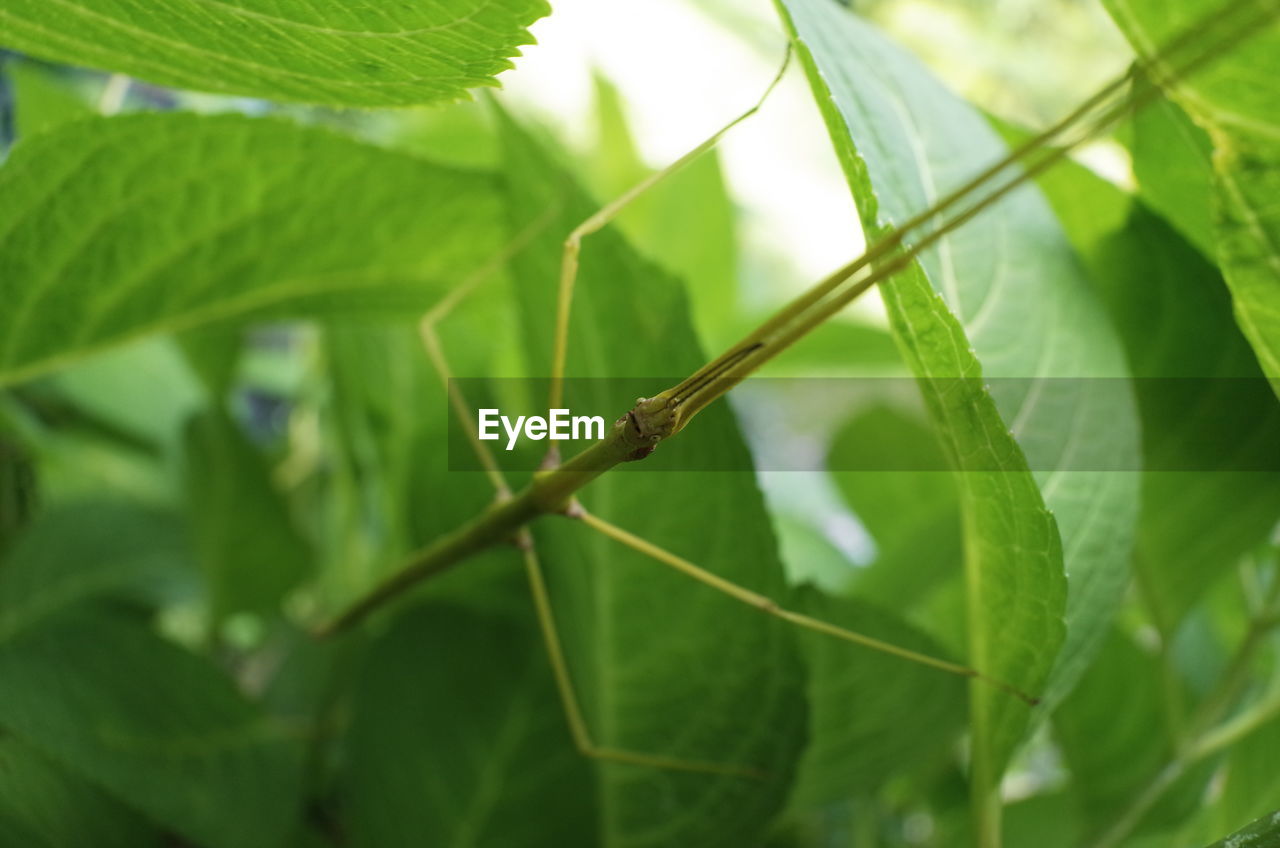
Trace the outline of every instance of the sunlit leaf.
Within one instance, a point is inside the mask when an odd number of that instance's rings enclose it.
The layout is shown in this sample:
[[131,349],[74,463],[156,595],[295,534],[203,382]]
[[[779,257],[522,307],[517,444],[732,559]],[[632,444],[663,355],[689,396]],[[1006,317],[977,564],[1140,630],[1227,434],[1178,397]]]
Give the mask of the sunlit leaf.
[[545,0],[452,0],[446,3],[354,6],[337,2],[269,2],[265,0],[211,5],[195,0],[175,0],[152,4],[123,4],[106,0],[13,0],[0,9],[0,40],[4,45],[49,60],[125,73],[156,83],[199,90],[314,103],[355,106],[405,105],[459,97],[469,87],[493,84],[492,76],[510,67],[518,46],[532,41],[525,27],[550,11]]
[[1205,256],[1211,259],[1216,256],[1213,216],[1213,174],[1211,166],[1212,146],[1209,136],[1174,103],[1162,98],[1142,110],[1133,119],[1128,137],[1134,171],[1143,200],[1169,222]]
[[[1123,587],[1135,500],[1135,481],[1122,475],[1044,469],[1032,480],[1018,444],[1073,446],[1100,464],[1134,461],[1137,449],[1134,413],[1122,394],[1101,386],[1077,401],[1068,417],[1051,398],[1014,390],[993,398],[981,391],[942,393],[957,382],[925,383],[926,395],[950,457],[963,469],[970,463],[1007,470],[996,475],[961,473],[958,478],[964,523],[969,597],[970,663],[1016,685],[1042,693],[1060,641],[1061,559],[1057,530],[1061,527],[1066,569],[1072,588],[1066,607],[1067,638],[1046,698],[1050,703],[1064,695],[1090,658]],[[1119,347],[1042,199],[1025,189],[956,232],[881,291],[914,372],[923,377],[1124,377],[1126,370]],[[915,62],[855,18],[823,0],[789,0],[781,4],[848,176],[863,220],[872,237],[926,207],[930,201],[1000,157],[1005,149],[979,115],[947,92]],[[989,766],[980,780],[993,780],[1026,725],[1027,711],[1011,699],[974,687],[975,761]],[[1057,518],[1057,528],[1045,512],[1046,502]]]
[[189,329],[220,320],[267,314],[313,314],[337,311],[416,312],[433,302],[496,249],[493,230],[494,200],[487,176],[439,167],[418,159],[369,147],[326,132],[272,120],[155,113],[71,124],[18,146],[0,171],[0,293],[7,307],[0,315],[0,384],[26,379],[107,346],[145,334]]
[[1172,88],[1171,95],[1208,134],[1213,146],[1216,255],[1232,290],[1237,320],[1276,391],[1280,393],[1280,213],[1274,201],[1280,190],[1280,84],[1280,24],[1266,3],[1226,3],[1221,0],[1106,0],[1106,6],[1137,51],[1147,57],[1189,26],[1212,33],[1226,31],[1226,25],[1203,24],[1211,13],[1218,24],[1227,19],[1238,23],[1252,14],[1254,23],[1247,28],[1248,37]]

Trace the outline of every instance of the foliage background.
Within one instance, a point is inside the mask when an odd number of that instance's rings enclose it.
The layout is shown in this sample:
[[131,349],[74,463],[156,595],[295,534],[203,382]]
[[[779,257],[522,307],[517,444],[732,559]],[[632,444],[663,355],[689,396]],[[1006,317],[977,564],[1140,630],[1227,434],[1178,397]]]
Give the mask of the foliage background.
[[[12,0],[0,7],[3,72],[0,249],[0,844],[26,846],[775,845],[1013,845],[1203,846],[1280,806],[1272,752],[1280,726],[1274,668],[1280,480],[1261,472],[1031,475],[1017,455],[1002,475],[858,472],[705,474],[643,470],[604,478],[583,495],[588,508],[698,563],[817,615],[906,647],[967,661],[1047,696],[1036,711],[930,671],[784,627],[694,586],[581,527],[543,520],[537,538],[588,722],[602,743],[701,760],[765,765],[763,781],[593,763],[573,751],[513,549],[495,548],[346,638],[317,642],[308,630],[493,498],[483,478],[445,470],[446,401],[413,322],[535,219],[546,229],[439,326],[454,373],[492,377],[546,374],[559,239],[597,206],[693,145],[760,95],[787,36],[770,4],[570,3],[503,2],[460,14],[456,39],[425,19],[412,42],[326,39],[387,20],[312,3],[322,25],[285,39],[268,16],[237,31],[146,3],[127,13],[194,48],[158,63],[147,39],[79,29],[100,19]],[[682,451],[768,459],[784,443],[851,469],[870,451],[962,458],[973,444],[1077,432],[1084,443],[1156,465],[1224,443],[1264,462],[1280,444],[1268,315],[1280,314],[1275,205],[1275,26],[1191,93],[1158,104],[1014,201],[950,240],[956,262],[936,253],[768,367],[775,376],[1025,374],[1214,378],[1211,394],[1186,398],[1153,379],[1132,383],[1133,407],[1108,407],[1060,428],[1056,415],[1017,415],[1026,399],[874,395],[819,417],[790,397],[750,392],[710,410],[655,459],[678,469]],[[855,3],[872,30],[822,0],[781,4],[806,52],[763,112],[588,243],[570,351],[573,376],[685,375],[885,227],[926,205],[929,180],[952,185],[1049,120],[1127,66],[1151,3]],[[502,69],[531,23],[540,43],[506,73],[496,101],[447,102]],[[971,308],[1003,272],[1017,280],[980,330]],[[1069,354],[1045,361],[1035,348],[1045,336]],[[246,52],[264,67],[198,58]],[[981,800],[998,781],[1003,817]],[[888,45],[880,32],[916,51],[924,65]],[[1185,0],[1174,18],[1210,8]],[[983,251],[1008,238],[1008,257]]]

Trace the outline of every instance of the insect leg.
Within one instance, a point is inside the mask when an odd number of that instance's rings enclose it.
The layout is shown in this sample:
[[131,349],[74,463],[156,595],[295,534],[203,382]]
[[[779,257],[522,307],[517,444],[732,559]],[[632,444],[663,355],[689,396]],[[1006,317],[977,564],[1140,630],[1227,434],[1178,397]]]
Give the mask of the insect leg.
[[522,551],[542,637],[545,645],[560,699],[575,747],[584,756],[605,761],[677,771],[726,775],[747,778],[763,778],[765,773],[755,768],[689,760],[659,755],[653,755],[597,745],[592,738],[573,685],[541,566],[533,546],[532,535],[524,528],[518,538]]
[[907,649],[780,606],[776,601],[713,573],[578,507],[570,515],[600,533],[678,571],[688,577],[769,615],[789,622],[794,625],[952,674],[979,679],[1032,705],[1039,700],[1004,682],[991,678],[972,668]]
[[511,490],[490,450],[480,440],[470,425],[470,408],[455,382],[435,327],[479,286],[495,275],[540,232],[549,224],[558,209],[553,207],[520,232],[506,245],[423,315],[419,323],[419,333],[431,364],[446,390],[451,408],[468,437],[471,447],[500,499],[510,498]]
[[631,203],[661,181],[711,149],[733,128],[757,112],[781,79],[789,65],[790,51],[789,45],[780,69],[756,103],[726,124],[697,146],[664,168],[652,174],[603,207],[572,230],[566,238],[563,247],[557,298],[556,325],[553,346],[551,381],[548,408],[553,409],[563,406],[563,377],[566,361],[572,299],[579,266],[579,256],[582,239],[604,228]]

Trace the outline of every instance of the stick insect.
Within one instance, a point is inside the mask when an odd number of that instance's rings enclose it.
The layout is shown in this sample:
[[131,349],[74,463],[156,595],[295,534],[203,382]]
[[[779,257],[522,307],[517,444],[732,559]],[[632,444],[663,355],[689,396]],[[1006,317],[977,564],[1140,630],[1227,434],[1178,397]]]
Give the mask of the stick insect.
[[[497,496],[492,508],[429,545],[406,566],[338,616],[323,632],[330,633],[352,626],[412,586],[491,546],[512,541],[520,549],[537,618],[571,736],[578,751],[586,757],[639,766],[752,778],[761,776],[754,764],[693,761],[645,751],[624,750],[598,744],[583,714],[537,549],[527,524],[544,517],[567,519],[742,604],[794,626],[974,681],[1034,706],[1039,698],[981,670],[904,648],[785,607],[777,601],[731,581],[584,508],[574,494],[620,463],[642,460],[666,440],[678,435],[701,411],[763,365],[842,310],[856,298],[911,266],[922,252],[1064,158],[1161,95],[1163,90],[1224,53],[1275,15],[1250,0],[1239,0],[1180,35],[1086,100],[1078,108],[877,241],[862,254],[815,285],[731,347],[679,383],[637,403],[621,415],[605,438],[563,462],[553,447],[542,470],[527,487],[514,492],[487,448],[476,439],[471,444]],[[564,239],[558,279],[548,409],[562,406],[569,335],[582,242],[608,226],[629,205],[666,178],[716,146],[728,132],[755,114],[786,71],[786,61],[759,100],[686,154],[627,191],[573,228]],[[436,328],[466,295],[524,247],[540,226],[535,220],[495,258],[424,317],[419,327],[424,348],[469,436],[469,406],[455,383]]]

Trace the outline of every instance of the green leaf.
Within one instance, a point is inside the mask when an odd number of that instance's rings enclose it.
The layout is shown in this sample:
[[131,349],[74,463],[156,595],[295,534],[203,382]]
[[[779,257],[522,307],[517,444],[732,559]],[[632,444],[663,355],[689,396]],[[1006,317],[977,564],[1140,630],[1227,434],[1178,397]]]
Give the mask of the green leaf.
[[[948,452],[960,467],[1005,468],[1003,474],[959,474],[970,604],[971,664],[1023,688],[1043,693],[1049,705],[1063,696],[1087,664],[1124,587],[1137,483],[1128,475],[1055,470],[1029,475],[1018,443],[1055,456],[1103,468],[1134,462],[1138,449],[1135,417],[1125,390],[1095,379],[1069,401],[1075,414],[1065,417],[1050,385],[1038,397],[1025,395],[1027,382],[1015,381],[995,399],[971,386],[982,377],[1125,377],[1126,367],[1117,341],[1041,197],[1024,188],[960,229],[922,257],[921,265],[881,288],[896,332],[916,375],[927,378],[969,378],[970,384],[924,381],[925,392]],[[921,66],[853,16],[824,0],[787,0],[778,4],[800,45],[800,53],[871,239],[926,207],[932,200],[1004,155],[1004,146],[977,113],[943,89]],[[979,739],[974,757],[990,759],[992,782],[1026,725],[1027,711],[1016,703],[975,686],[972,720]],[[1072,588],[1066,606],[1067,637],[1051,681],[1044,689],[1061,637],[1062,564],[1057,527]]]
[[[960,573],[963,554],[960,511],[956,481],[944,469],[946,461],[933,433],[922,419],[888,405],[877,405],[861,412],[847,423],[834,437],[827,462],[838,489],[871,535],[876,545],[876,557],[869,567],[856,572],[852,588],[860,596],[895,610],[909,609],[918,604],[944,579]],[[870,471],[851,470],[877,467],[920,468],[927,470]]]
[[[317,533],[330,559],[320,576],[333,605],[347,604],[397,567],[410,552],[458,526],[492,503],[493,488],[483,474],[449,471],[448,424],[452,412],[439,378],[431,369],[416,325],[398,322],[375,326],[332,322],[324,330],[326,394],[324,440],[333,447],[320,481],[325,499]],[[500,280],[490,280],[453,312],[440,330],[445,354],[461,373],[484,373],[474,362],[493,347],[468,343],[483,334],[501,335],[502,322],[493,320],[478,326],[471,321],[478,296],[491,291],[505,293]],[[472,565],[459,568],[461,575],[470,574]]]
[[13,540],[29,523],[36,510],[38,492],[34,459],[29,450],[10,434],[6,415],[0,412],[0,558],[6,553]]
[[72,81],[55,69],[36,62],[19,58],[11,58],[3,63],[2,74],[10,80],[13,90],[15,134],[20,138],[67,121],[88,116],[93,113],[84,96],[76,91]]
[[1066,792],[1044,795],[1038,795],[1010,804],[1006,809],[1005,843],[1011,846],[1035,846],[1039,848],[1078,848],[1084,841],[1074,800]]
[[136,814],[91,784],[68,773],[38,751],[12,735],[0,737],[0,843],[27,848],[156,848],[163,844],[161,835]]
[[15,541],[0,567],[0,645],[33,626],[88,599],[106,596],[153,600],[157,590],[183,582],[191,572],[190,555],[182,528],[173,516],[117,502],[87,501],[42,513]]
[[[803,738],[804,709],[794,639],[790,628],[577,524],[562,522],[535,526],[540,555],[546,563],[574,680],[597,743],[650,754],[763,770],[765,779],[609,765],[598,765],[603,846],[753,845],[783,802]],[[750,458],[727,403],[706,408],[694,423],[638,466],[609,473],[581,492],[585,508],[724,577],[775,598],[785,593],[784,577],[762,498],[750,471]],[[639,258],[612,229],[584,242],[568,354],[571,377],[646,378],[659,391],[704,363],[680,285],[670,276]],[[548,374],[561,241],[569,231],[597,208],[580,193],[513,122],[503,125],[513,233],[554,209],[554,221],[512,265],[531,374]],[[598,379],[568,384],[567,407],[626,410],[635,401],[617,381]],[[705,457],[744,471],[682,472],[683,464]]]
[[351,727],[345,743],[348,762],[343,777],[354,844],[382,848],[459,845],[507,848],[594,844],[597,823],[590,769],[573,747],[529,606],[519,619],[479,614],[448,605],[430,605],[407,610],[368,651],[356,688]]
[[1164,677],[1157,658],[1117,630],[1111,634],[1097,660],[1053,717],[1054,729],[1063,757],[1073,776],[1072,787],[1086,817],[1095,826],[1108,822],[1174,754],[1174,738],[1165,697]]
[[207,399],[200,383],[170,338],[152,337],[138,342],[110,349],[94,357],[77,362],[53,375],[40,385],[41,390],[48,386],[51,395],[74,409],[103,432],[160,453],[176,447],[181,441],[183,427],[188,419],[207,404]]
[[[881,652],[847,646],[816,633],[805,632],[801,642],[809,673],[811,736],[791,802],[792,807],[816,806],[873,792],[898,775],[917,769],[933,758],[941,758],[963,730],[967,713],[963,679],[918,665],[907,664]],[[855,599],[826,596],[811,588],[800,593],[800,606],[807,614],[926,655],[945,658],[945,652],[934,640],[886,610]]]
[[[1276,209],[1275,198],[1280,195],[1280,126],[1279,122],[1266,134],[1237,133],[1232,137],[1231,146],[1215,154],[1218,172],[1215,218],[1219,260],[1234,296],[1237,321],[1252,344],[1262,369],[1270,378],[1276,393],[1280,397],[1280,213]],[[1280,87],[1275,96],[1280,99]]]
[[[1212,581],[1229,572],[1240,556],[1265,538],[1280,515],[1280,482],[1273,473],[1280,444],[1280,411],[1246,342],[1232,319],[1230,298],[1218,271],[1166,224],[1131,197],[1078,164],[1069,162],[1054,169],[1039,181],[1091,274],[1125,345],[1134,377],[1144,435],[1143,466],[1155,470],[1142,475],[1142,505],[1135,559],[1144,597],[1160,629],[1169,636]],[[1211,469],[1215,461],[1241,470],[1168,471],[1194,466]],[[1152,315],[1160,316],[1158,331],[1153,331]],[[1199,345],[1185,345],[1184,339],[1198,339]],[[1215,352],[1206,358],[1205,345]]]
[[[1050,204],[1066,236],[1080,258],[1087,260],[1094,256],[1100,243],[1125,225],[1133,202],[1129,193],[1095,174],[1089,168],[1068,157],[1037,175],[1036,182]],[[1029,129],[989,116],[989,121],[1010,147],[1020,146],[1035,137]]]
[[1066,765],[1072,775],[1071,787],[1088,830],[1099,833],[1110,828],[1167,768],[1176,768],[1174,780],[1163,788],[1155,801],[1132,826],[1135,834],[1162,832],[1187,820],[1198,809],[1206,784],[1217,766],[1214,758],[1190,765],[1171,765],[1179,753],[1179,741],[1170,703],[1188,697],[1182,681],[1167,675],[1157,654],[1140,646],[1127,634],[1115,629],[1092,666],[1054,715],[1054,734]]
[[145,334],[189,329],[216,321],[249,316],[346,311],[419,311],[495,251],[496,217],[490,178],[363,145],[322,130],[236,116],[201,117],[182,114],[146,114],[73,123],[18,145],[0,173],[0,297],[7,305],[0,317],[0,385],[29,378],[113,344]]
[[1169,222],[1206,257],[1213,258],[1216,254],[1213,215],[1213,174],[1211,166],[1212,146],[1209,136],[1174,103],[1162,98],[1139,112],[1132,120],[1128,144],[1132,158],[1134,172],[1143,200]]
[[[784,377],[857,376],[902,376],[907,373],[905,363],[887,327],[876,326],[842,316],[835,316],[797,342],[785,355],[766,362],[754,376]],[[739,320],[737,338],[745,335],[771,316],[765,314],[754,314],[747,320]]]
[[550,11],[545,0],[452,0],[446,3],[353,6],[333,1],[314,2],[254,0],[212,5],[195,0],[123,5],[106,0],[13,0],[0,9],[0,28],[4,45],[52,61],[117,71],[163,85],[229,94],[345,106],[406,105],[460,97],[470,87],[495,84],[491,77],[508,68],[520,45],[532,42],[525,27]]
[[1221,796],[1215,810],[1214,820],[1225,826],[1210,833],[1219,833],[1244,821],[1249,821],[1272,809],[1280,793],[1280,774],[1275,767],[1274,754],[1280,744],[1280,720],[1273,720],[1234,744],[1227,755],[1225,771],[1227,775],[1222,785]]
[[1207,848],[1277,848],[1280,844],[1280,809],[1257,820],[1239,831],[1216,842]]
[[210,402],[217,404],[225,402],[235,383],[244,345],[246,329],[243,325],[232,324],[200,329],[183,334],[179,340],[182,354],[191,370],[199,379],[206,391]]
[[185,447],[187,503],[193,527],[194,544],[205,576],[212,618],[217,622],[236,612],[275,612],[287,591],[308,575],[313,557],[308,545],[293,524],[288,505],[273,483],[268,462],[222,411],[208,411],[193,418],[187,426]]
[[[1280,457],[1280,408],[1232,318],[1229,297],[1219,273],[1172,230],[1138,206],[1125,229],[1100,245],[1096,275],[1131,354],[1145,434],[1145,464],[1155,470],[1142,475],[1143,503],[1135,561],[1144,594],[1162,631],[1171,633],[1214,580],[1230,573],[1242,554],[1266,539],[1280,516],[1280,478],[1272,471]],[[1241,470],[1169,471],[1219,460]],[[1160,315],[1159,330],[1153,332],[1151,315]]]
[[[1280,27],[1273,12],[1267,22],[1252,28],[1248,38],[1192,76],[1175,84],[1170,95],[1208,133],[1213,145],[1216,256],[1234,296],[1236,318],[1276,391],[1280,393],[1280,234],[1280,212],[1273,200],[1280,192],[1280,121],[1274,104],[1280,101]],[[1148,57],[1189,26],[1198,26],[1207,14],[1224,12],[1223,0],[1106,0],[1107,9],[1138,52]],[[1271,8],[1265,3],[1254,3],[1253,15]]]
[[7,696],[0,701],[0,726],[177,832],[208,848],[267,848],[279,845],[293,828],[299,805],[301,752],[292,730],[269,721],[237,692],[231,682],[211,664],[164,641],[136,623],[100,614],[64,616],[0,646],[0,679]]

